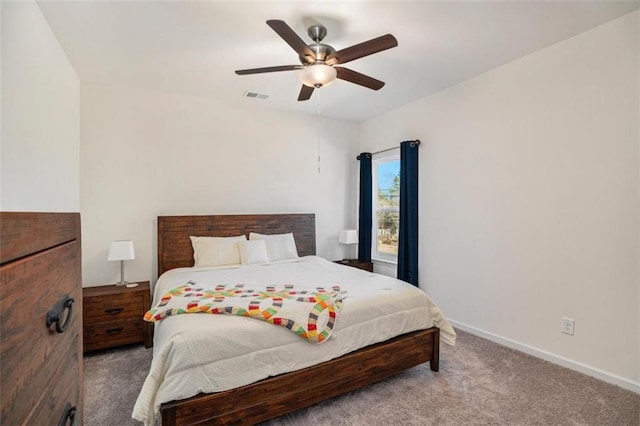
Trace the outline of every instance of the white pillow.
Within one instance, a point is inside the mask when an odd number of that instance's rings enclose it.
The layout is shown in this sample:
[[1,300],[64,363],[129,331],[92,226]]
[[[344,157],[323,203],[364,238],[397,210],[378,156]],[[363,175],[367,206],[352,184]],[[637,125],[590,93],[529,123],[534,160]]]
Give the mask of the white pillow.
[[232,237],[199,237],[191,236],[190,238],[193,246],[195,266],[217,266],[235,264],[240,264],[240,256],[237,243],[240,241],[246,241],[246,235]]
[[251,264],[268,263],[269,259],[267,254],[266,245],[264,240],[255,240],[251,241],[238,241],[237,243],[240,255],[240,260],[243,265]]
[[294,238],[292,233],[268,235],[255,233],[251,232],[249,236],[249,240],[264,240],[266,245],[267,254],[270,262],[271,261],[290,259],[294,259],[299,257],[297,251]]

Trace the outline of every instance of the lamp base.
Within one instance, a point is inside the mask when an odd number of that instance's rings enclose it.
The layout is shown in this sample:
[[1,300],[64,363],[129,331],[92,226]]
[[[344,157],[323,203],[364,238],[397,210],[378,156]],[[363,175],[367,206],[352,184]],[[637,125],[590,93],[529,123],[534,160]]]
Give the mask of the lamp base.
[[122,259],[120,262],[120,266],[121,278],[120,282],[116,283],[116,286],[126,286],[130,283],[128,281],[124,280],[124,262]]

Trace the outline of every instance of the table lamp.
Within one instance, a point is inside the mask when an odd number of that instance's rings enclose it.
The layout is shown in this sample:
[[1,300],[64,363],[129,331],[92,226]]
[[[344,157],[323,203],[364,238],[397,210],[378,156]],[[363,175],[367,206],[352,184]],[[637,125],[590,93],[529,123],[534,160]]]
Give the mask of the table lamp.
[[338,242],[345,245],[345,257],[343,260],[344,263],[350,262],[348,248],[349,250],[349,245],[358,244],[358,237],[357,230],[353,229],[348,230],[344,230],[340,231],[339,235]]
[[131,260],[135,259],[135,254],[133,242],[130,240],[118,240],[111,243],[109,252],[108,257],[108,261],[120,261],[120,265],[121,277],[120,282],[115,285],[122,286],[129,284],[124,279],[124,260]]

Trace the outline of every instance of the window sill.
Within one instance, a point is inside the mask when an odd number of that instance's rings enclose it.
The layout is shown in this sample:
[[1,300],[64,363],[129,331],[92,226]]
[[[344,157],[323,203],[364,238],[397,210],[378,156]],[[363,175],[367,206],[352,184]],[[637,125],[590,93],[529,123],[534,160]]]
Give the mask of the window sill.
[[377,258],[372,258],[372,262],[375,264],[377,264],[387,266],[397,266],[397,260],[392,260]]

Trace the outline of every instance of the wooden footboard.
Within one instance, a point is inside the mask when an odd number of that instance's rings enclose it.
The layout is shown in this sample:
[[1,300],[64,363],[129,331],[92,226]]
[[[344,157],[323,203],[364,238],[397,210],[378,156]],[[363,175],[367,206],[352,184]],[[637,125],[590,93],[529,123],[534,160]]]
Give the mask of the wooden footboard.
[[166,403],[161,405],[162,424],[166,426],[172,425],[217,424],[253,424],[283,415],[288,413],[354,390],[386,378],[429,360],[432,371],[439,371],[439,328],[432,328],[409,333],[375,345],[369,346],[330,361],[294,372],[266,379],[259,382],[231,390],[210,394],[202,394],[188,399]]

